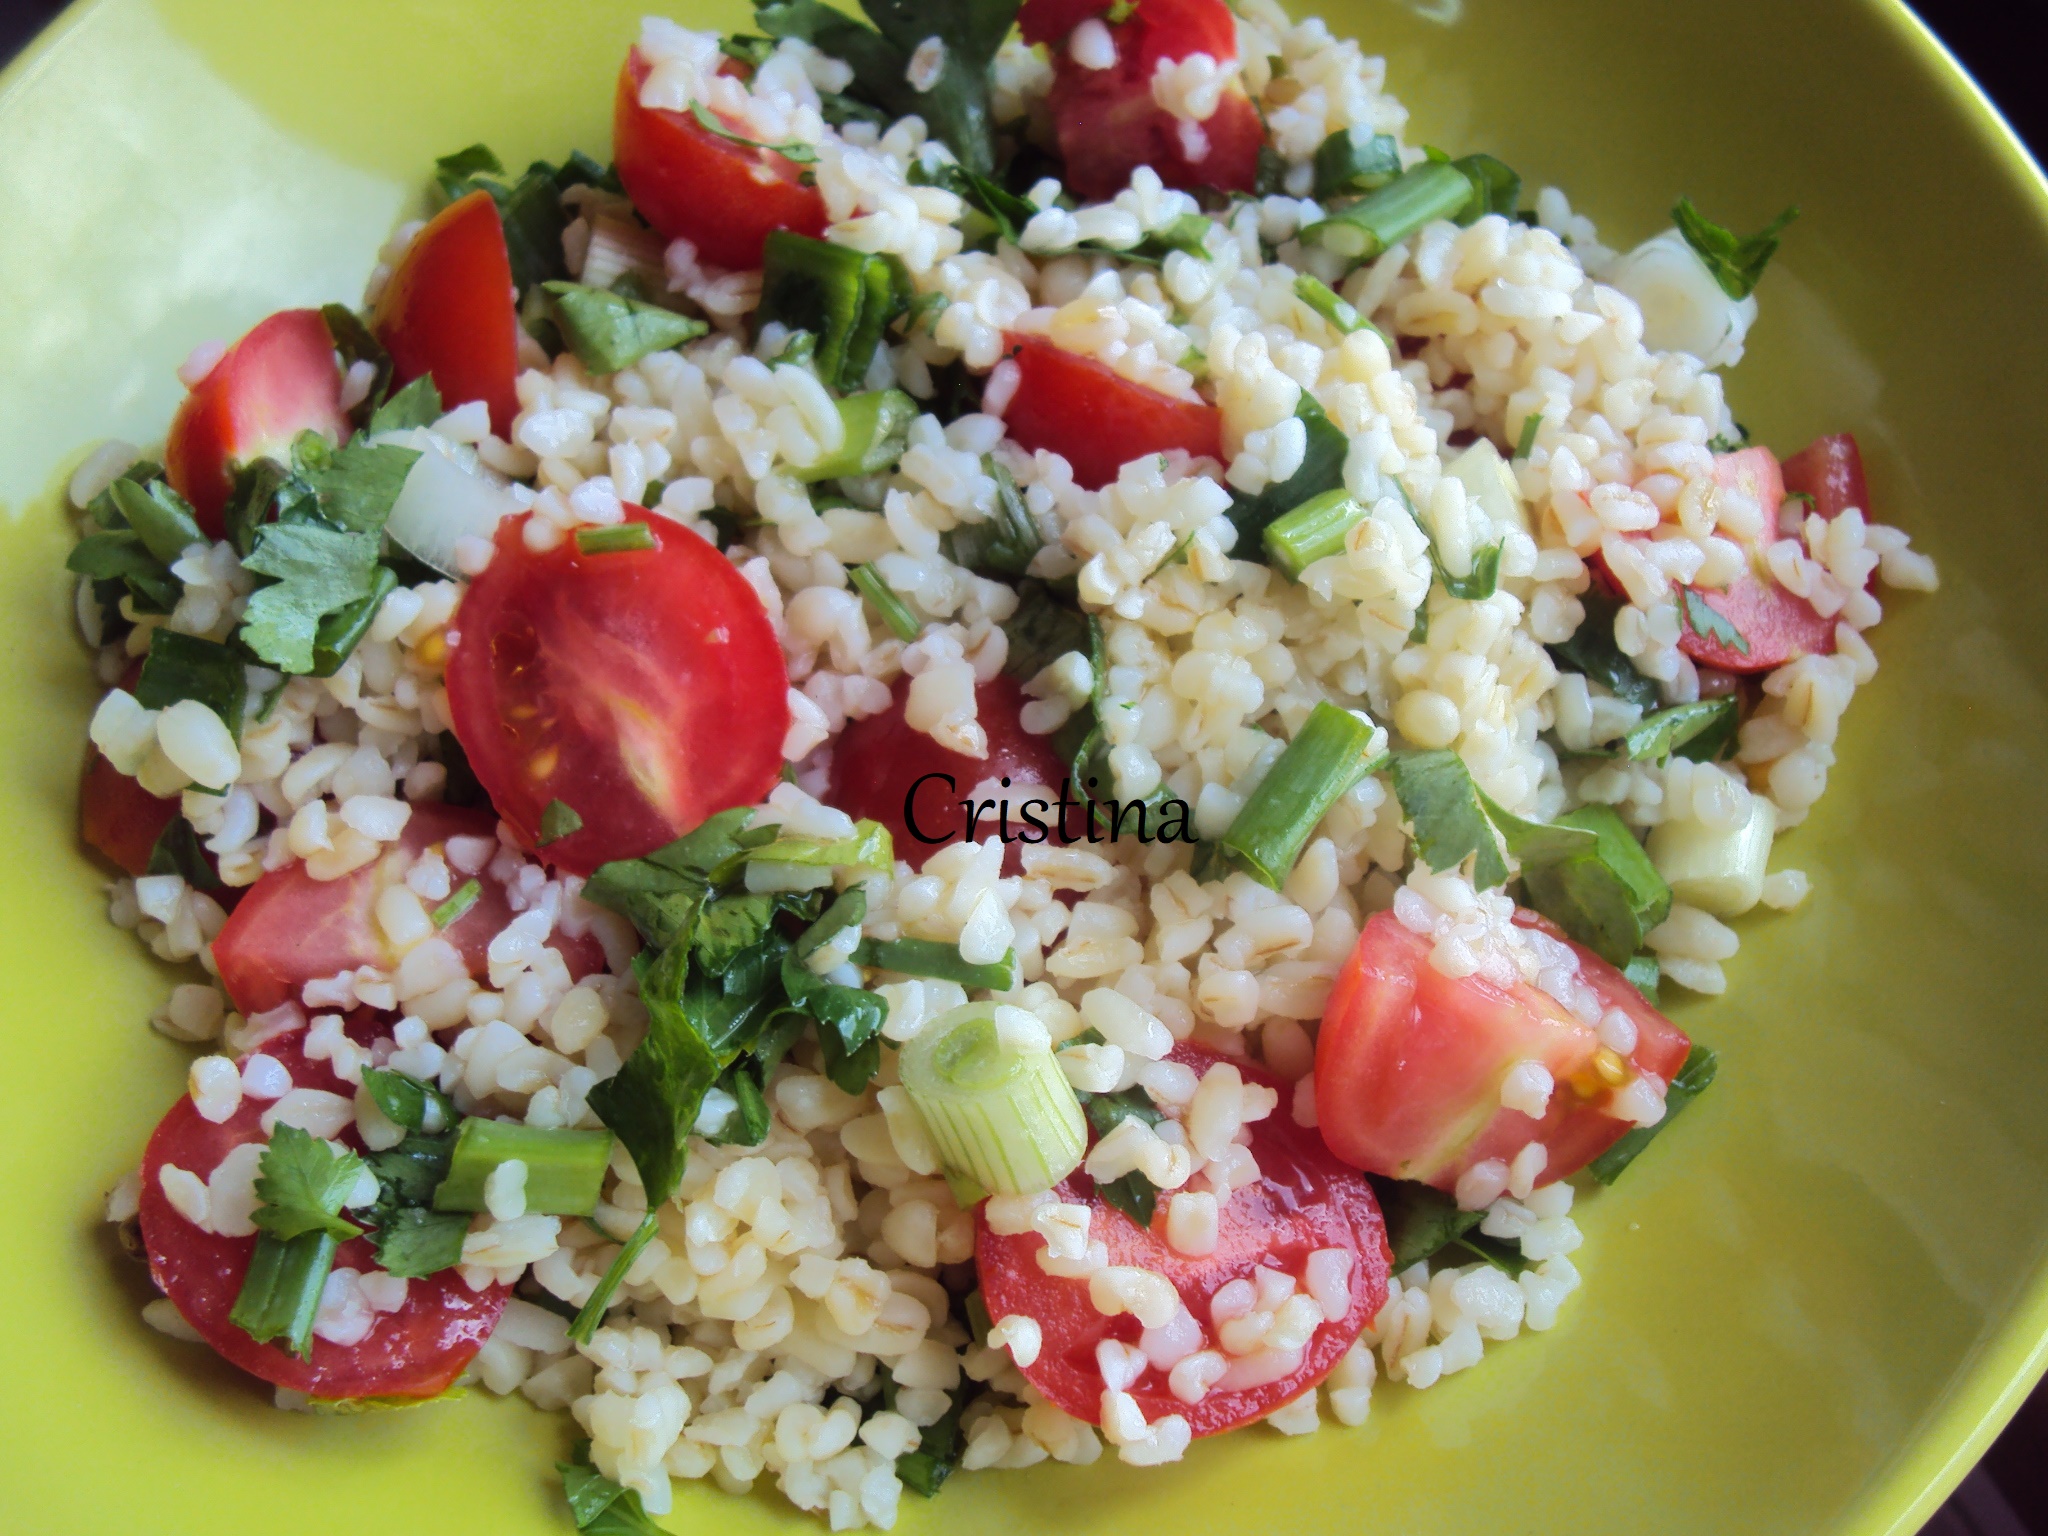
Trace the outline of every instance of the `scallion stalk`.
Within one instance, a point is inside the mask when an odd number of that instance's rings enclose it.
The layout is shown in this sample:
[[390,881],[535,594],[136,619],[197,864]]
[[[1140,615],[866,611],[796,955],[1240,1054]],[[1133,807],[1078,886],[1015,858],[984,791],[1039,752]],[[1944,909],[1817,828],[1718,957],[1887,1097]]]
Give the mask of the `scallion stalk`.
[[1294,738],[1239,811],[1218,845],[1227,859],[1262,884],[1277,890],[1287,877],[1318,822],[1333,803],[1370,768],[1372,728],[1356,716],[1327,702],[1318,702]]
[[1312,498],[1268,524],[1262,539],[1271,564],[1296,580],[1311,563],[1343,551],[1349,530],[1367,517],[1369,511],[1340,487]]
[[1412,168],[1393,181],[1341,209],[1303,233],[1316,235],[1325,246],[1343,256],[1369,261],[1434,220],[1454,218],[1473,197],[1473,184],[1463,172],[1450,163],[1432,162]]
[[995,1003],[971,1003],[938,1017],[905,1045],[898,1059],[902,1083],[923,1118],[949,1180],[968,1182],[995,1193],[1028,1194],[1049,1190],[1080,1165],[1086,1150],[1086,1119],[1043,1031],[1036,1045],[1019,1045],[999,1028]]
[[228,1319],[259,1343],[281,1338],[292,1353],[303,1359],[310,1356],[313,1330],[326,1280],[332,1270],[339,1242],[328,1231],[315,1229],[286,1240],[260,1232],[240,1291]]
[[432,911],[431,920],[437,930],[445,929],[468,912],[480,898],[481,888],[479,879],[471,878]]
[[841,448],[809,466],[789,470],[794,479],[808,483],[878,473],[893,467],[906,449],[908,428],[920,410],[916,402],[902,391],[890,389],[851,395],[837,402],[846,433]]
[[876,940],[863,940],[851,956],[856,964],[908,976],[947,980],[965,987],[1007,992],[1016,985],[1016,966],[1014,949],[995,964],[973,964],[961,958],[957,945],[941,941],[917,939]]
[[650,527],[645,522],[629,522],[607,527],[585,527],[577,529],[575,539],[578,552],[585,555],[594,555],[651,550],[656,548],[656,540]]
[[907,642],[917,640],[924,624],[871,564],[862,563],[847,567],[847,574],[854,586],[875,608],[889,628],[898,638]]
[[1362,329],[1371,329],[1385,340],[1385,334],[1333,289],[1312,275],[1304,274],[1297,278],[1294,286],[1296,295],[1303,303],[1341,333],[1348,335]]
[[525,1203],[528,1214],[589,1215],[596,1207],[614,1139],[609,1131],[547,1128],[474,1116],[462,1120],[447,1174],[434,1193],[434,1208],[440,1212],[485,1210],[485,1188],[490,1175],[501,1165],[515,1160],[526,1164]]

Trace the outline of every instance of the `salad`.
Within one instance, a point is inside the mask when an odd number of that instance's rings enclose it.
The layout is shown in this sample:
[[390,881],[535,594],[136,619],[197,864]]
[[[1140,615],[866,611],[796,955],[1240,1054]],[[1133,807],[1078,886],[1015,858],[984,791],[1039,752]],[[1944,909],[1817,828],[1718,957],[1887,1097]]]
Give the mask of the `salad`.
[[1290,1436],[1365,1419],[1377,1381],[1421,1391],[1557,1318],[1579,1283],[1576,1202],[1617,1179],[1715,1078],[1717,1058],[1662,1011],[1673,991],[1720,994],[1744,913],[1798,906],[1810,882],[1772,854],[1824,792],[1843,709],[1876,669],[1877,588],[1933,590],[1935,568],[1869,509],[1857,443],[1834,434],[1786,458],[1750,440],[1723,400],[1791,211],[1743,237],[1678,199],[1671,229],[1625,252],[1495,156],[1412,142],[1379,60],[1265,0],[863,0],[864,21],[809,0],[774,0],[731,37],[651,18],[622,50],[611,164],[579,152],[514,171],[479,144],[437,161],[429,217],[395,232],[358,308],[291,309],[194,353],[163,445],[101,444],[72,477],[78,621],[104,684],[80,795],[83,839],[116,867],[111,917],[185,972],[151,1023],[197,1049],[182,1093],[107,1203],[160,1292],[143,1317],[269,1383],[281,1408],[331,1412],[414,1405],[472,1383],[574,1420],[560,1481],[579,1529],[651,1531],[683,1478],[776,1489],[835,1528],[883,1526],[958,1470],[1183,1459],[1196,1439],[1261,1423]]

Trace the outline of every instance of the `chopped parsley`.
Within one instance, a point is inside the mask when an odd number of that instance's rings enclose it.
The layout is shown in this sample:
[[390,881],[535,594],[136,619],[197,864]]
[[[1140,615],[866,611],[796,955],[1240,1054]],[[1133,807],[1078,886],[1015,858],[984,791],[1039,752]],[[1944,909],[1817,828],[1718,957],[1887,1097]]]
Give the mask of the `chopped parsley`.
[[1700,638],[1747,656],[1750,652],[1750,645],[1731,620],[1712,607],[1698,589],[1686,586],[1682,591],[1681,617],[1687,629]]
[[1758,232],[1743,238],[1703,217],[1688,198],[1681,198],[1672,211],[1673,222],[1686,242],[1699,256],[1727,296],[1739,300],[1752,294],[1766,266],[1779,247],[1782,232],[1799,215],[1797,206],[1789,207]]

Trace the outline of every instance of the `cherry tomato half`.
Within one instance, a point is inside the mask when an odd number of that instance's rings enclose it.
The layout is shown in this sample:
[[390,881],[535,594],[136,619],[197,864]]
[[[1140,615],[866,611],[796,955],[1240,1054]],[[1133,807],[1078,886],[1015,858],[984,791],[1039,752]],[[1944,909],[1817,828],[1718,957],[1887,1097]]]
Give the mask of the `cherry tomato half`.
[[581,555],[572,539],[543,554],[526,547],[523,516],[500,524],[493,561],[468,589],[451,628],[447,678],[453,727],[494,806],[531,846],[539,847],[543,813],[558,800],[582,818],[580,829],[545,846],[544,857],[571,873],[586,874],[607,860],[638,856],[679,836],[719,810],[756,803],[777,780],[789,723],[787,669],[771,623],[755,589],[706,541],[677,523],[632,509],[656,540],[654,549]]
[[81,778],[79,807],[81,839],[131,876],[146,875],[148,862],[159,837],[181,809],[178,797],[154,797],[133,778],[120,773],[102,754],[94,750]]
[[[873,819],[890,830],[896,857],[919,869],[938,848],[966,837],[968,815],[962,804],[986,779],[1012,780],[1010,827],[1013,834],[1027,831],[1014,790],[1027,785],[1043,787],[1053,809],[1035,812],[1049,829],[1058,825],[1058,790],[1068,771],[1047,737],[1025,733],[1019,719],[1025,698],[1017,682],[1002,674],[976,688],[976,716],[988,739],[988,756],[976,759],[946,749],[926,733],[910,728],[904,716],[910,681],[899,680],[891,707],[876,715],[849,722],[834,744],[827,802],[855,817]],[[979,816],[974,833],[978,841],[1003,830],[993,814]],[[1021,866],[1022,841],[1006,845],[1005,868],[1014,874]],[[1077,833],[1086,826],[1079,809],[1068,812],[1068,826]],[[913,795],[918,837],[906,819]],[[934,775],[951,776],[952,788]]]
[[[1194,1404],[1184,1403],[1168,1387],[1167,1373],[1150,1364],[1131,1390],[1149,1423],[1179,1413],[1196,1436],[1216,1434],[1264,1416],[1321,1381],[1385,1303],[1391,1260],[1379,1208],[1364,1178],[1334,1158],[1314,1130],[1297,1126],[1289,1113],[1291,1086],[1256,1064],[1234,1061],[1245,1079],[1277,1090],[1281,1106],[1251,1129],[1251,1146],[1262,1177],[1232,1194],[1221,1210],[1217,1245],[1211,1254],[1197,1258],[1178,1253],[1164,1238],[1168,1200],[1160,1199],[1151,1230],[1143,1230],[1099,1196],[1086,1173],[1076,1172],[1054,1192],[1061,1201],[1090,1206],[1090,1238],[1106,1244],[1109,1264],[1140,1267],[1171,1280],[1201,1330],[1200,1348],[1219,1349],[1210,1319],[1212,1299],[1222,1287],[1267,1265],[1294,1278],[1299,1292],[1310,1253],[1335,1248],[1350,1254],[1350,1308],[1341,1318],[1319,1325],[1291,1370],[1236,1387],[1228,1377]],[[976,1262],[984,1301],[992,1321],[1017,1313],[1035,1318],[1042,1332],[1041,1352],[1024,1374],[1047,1399],[1079,1419],[1099,1423],[1104,1383],[1095,1348],[1105,1338],[1138,1345],[1144,1329],[1128,1314],[1109,1319],[1094,1309],[1088,1281],[1047,1275],[1036,1261],[1045,1241],[1036,1232],[1004,1237],[990,1230],[984,1212],[977,1216]],[[1226,1058],[1201,1046],[1181,1044],[1170,1058],[1201,1073]]]
[[[1452,1190],[1463,1171],[1488,1158],[1509,1161],[1529,1142],[1542,1142],[1548,1154],[1540,1182],[1549,1183],[1575,1172],[1628,1131],[1632,1125],[1605,1112],[1616,1089],[1598,1074],[1599,1035],[1548,994],[1525,982],[1506,988],[1477,975],[1453,979],[1429,964],[1430,943],[1384,912],[1372,916],[1333,988],[1318,1036],[1314,1084],[1319,1128],[1332,1153],[1355,1168]],[[1688,1039],[1607,962],[1574,943],[1582,978],[1609,1008],[1618,1008],[1634,1022],[1638,1036],[1623,1077],[1646,1076],[1666,1088],[1690,1049]],[[1544,1065],[1555,1081],[1545,1115],[1539,1120],[1502,1105],[1499,1092],[1508,1070],[1526,1060]],[[1553,926],[1527,913],[1525,921],[1568,943]]]
[[[259,1343],[229,1320],[258,1239],[255,1235],[224,1236],[202,1230],[175,1209],[162,1189],[161,1172],[169,1164],[206,1179],[236,1146],[268,1140],[259,1122],[269,1102],[245,1099],[232,1117],[217,1125],[202,1118],[188,1095],[181,1095],[154,1131],[144,1155],[139,1217],[152,1279],[208,1344],[227,1361],[275,1385],[329,1400],[375,1397],[431,1397],[450,1386],[495,1327],[509,1292],[497,1284],[472,1292],[455,1268],[409,1282],[402,1307],[378,1318],[368,1336],[351,1346],[314,1338],[309,1358],[301,1360],[278,1342]],[[302,1034],[266,1041],[261,1050],[287,1068],[294,1086],[350,1095],[354,1090],[301,1053]],[[374,1248],[360,1236],[340,1244],[335,1265],[365,1272],[376,1266]],[[340,1138],[361,1150],[351,1128]]]
[[1831,521],[1850,506],[1869,514],[1870,507],[1868,487],[1857,441],[1851,433],[1824,435],[1781,464],[1783,485],[1788,492],[1810,495],[1820,516]]
[[1746,567],[1726,588],[1692,588],[1698,599],[1733,626],[1744,646],[1700,633],[1691,622],[1681,626],[1680,648],[1699,664],[1734,673],[1766,672],[1804,655],[1833,653],[1835,620],[1822,617],[1809,602],[1781,586],[1763,562],[1761,550],[1778,537],[1777,518],[1787,490],[1777,459],[1767,448],[1755,447],[1716,456],[1715,477],[1719,486],[1741,491],[1757,501],[1764,511],[1764,532],[1750,549]]
[[489,193],[480,189],[450,203],[418,232],[380,296],[370,323],[372,331],[391,354],[396,386],[431,374],[446,409],[477,399],[488,404],[493,433],[509,439],[519,408],[515,385],[518,368],[519,326],[510,262],[498,208]]
[[[267,873],[246,891],[214,943],[213,952],[221,980],[236,1008],[248,1016],[297,1000],[305,983],[366,965],[389,969],[398,963],[373,915],[378,896],[403,874],[388,855],[338,880],[317,881],[297,862]],[[478,900],[441,932],[457,947],[474,977],[486,976],[488,943],[514,916],[503,885],[486,873],[480,875]],[[397,847],[407,861],[456,837],[496,838],[496,820],[488,811],[424,804],[415,807]],[[549,939],[576,978],[605,969],[604,951],[592,935],[571,936],[558,929]],[[451,883],[459,888],[466,876],[451,870]]]
[[619,78],[614,111],[614,150],[620,181],[642,216],[667,239],[688,238],[705,261],[736,271],[760,268],[765,237],[775,228],[812,236],[822,235],[827,222],[824,200],[816,187],[802,184],[802,168],[782,155],[733,142],[706,129],[688,113],[643,107],[639,94],[651,68],[636,48],[629,54]]
[[237,467],[261,456],[287,459],[290,443],[301,431],[312,430],[339,444],[349,435],[350,423],[340,404],[342,379],[330,333],[318,309],[296,309],[273,314],[244,335],[188,393],[172,422],[165,445],[165,473],[171,484],[192,505],[201,528],[213,539],[224,533],[223,515]]
[[1094,490],[1115,480],[1124,462],[1180,448],[1193,456],[1223,459],[1219,410],[1206,402],[1181,400],[1123,378],[1100,361],[1061,349],[1042,337],[1011,337],[1012,352],[1021,374],[1018,388],[1004,415],[1009,436],[1028,450],[1047,449],[1066,458],[1079,485]]

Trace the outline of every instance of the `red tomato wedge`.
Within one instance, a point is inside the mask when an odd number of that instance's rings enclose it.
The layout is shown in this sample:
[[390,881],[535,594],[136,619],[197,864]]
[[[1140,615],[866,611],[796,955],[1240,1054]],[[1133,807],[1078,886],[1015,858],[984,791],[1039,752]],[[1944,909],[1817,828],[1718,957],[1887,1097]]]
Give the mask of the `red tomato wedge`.
[[301,431],[312,430],[339,444],[349,435],[350,423],[340,404],[342,377],[329,331],[318,309],[298,309],[276,313],[256,325],[223,355],[213,369],[189,391],[172,422],[165,445],[165,473],[171,484],[192,505],[199,524],[211,539],[224,533],[223,515],[237,467],[264,455],[287,460],[290,443]]
[[102,754],[94,750],[81,778],[79,802],[80,832],[83,841],[131,876],[144,876],[157,839],[179,813],[180,801],[177,797],[161,798],[148,793],[134,778],[120,773]]
[[[397,962],[374,918],[377,896],[402,875],[388,855],[337,881],[315,881],[298,862],[267,873],[246,891],[212,946],[220,978],[236,1008],[248,1016],[298,999],[304,983],[366,965],[387,969]],[[478,979],[487,973],[487,944],[514,916],[503,886],[486,872],[478,877],[481,889],[477,901],[442,931]],[[496,838],[496,820],[488,811],[424,804],[415,806],[397,848],[413,858],[455,837]],[[558,928],[547,942],[561,953],[572,975],[579,977],[605,969],[605,954],[593,935],[570,937]],[[451,883],[459,887],[464,877],[451,871]]]
[[1833,653],[1835,620],[1821,617],[1808,602],[1780,585],[1763,564],[1760,549],[1777,537],[1777,515],[1787,492],[1777,459],[1767,448],[1755,447],[1715,457],[1716,484],[1748,494],[1764,508],[1764,532],[1744,571],[1724,589],[1692,588],[1697,599],[1731,624],[1746,646],[1699,633],[1688,618],[1681,630],[1679,647],[1699,664],[1734,673],[1766,672],[1804,655]]
[[523,538],[524,516],[500,524],[494,559],[466,593],[451,629],[447,679],[454,730],[497,810],[531,846],[539,846],[542,813],[558,799],[582,817],[581,829],[545,846],[545,858],[571,873],[587,874],[608,860],[637,856],[671,841],[719,810],[756,803],[778,779],[789,721],[787,669],[770,620],[754,589],[712,545],[678,524],[634,508],[629,513],[652,531],[655,549],[582,555],[572,539],[543,554],[530,551]]
[[[968,816],[961,803],[985,780],[1009,777],[1014,786],[1043,785],[1054,809],[1037,813],[1048,828],[1058,823],[1057,793],[1068,772],[1048,737],[1027,734],[1018,720],[1025,698],[1017,682],[1001,674],[976,688],[977,718],[988,738],[988,756],[977,760],[941,747],[928,733],[911,729],[904,715],[909,680],[899,680],[891,707],[876,715],[849,722],[834,744],[827,802],[855,817],[873,819],[890,830],[896,857],[919,869],[938,848],[966,837]],[[974,833],[979,841],[1002,830],[993,814],[980,816]],[[1022,842],[1013,842],[1005,850],[1005,868],[1014,874],[1021,866]],[[1028,830],[1014,809],[1009,822],[1013,833]],[[1070,812],[1069,826],[1082,829],[1081,811]],[[918,833],[908,825],[913,801]],[[931,775],[950,775],[951,785]]]
[[1868,514],[1870,507],[1868,487],[1857,441],[1852,434],[1840,433],[1820,437],[1802,451],[1785,460],[1781,467],[1783,484],[1787,492],[1811,496],[1818,515],[1830,521],[1851,506]]
[[478,399],[488,404],[493,433],[508,439],[519,408],[515,385],[518,368],[519,322],[510,262],[498,208],[489,193],[480,189],[452,202],[419,231],[380,296],[371,319],[371,329],[392,356],[396,386],[430,374],[447,409]]
[[1069,0],[1034,0],[1019,15],[1025,40],[1050,46],[1056,75],[1049,99],[1070,190],[1085,199],[1106,199],[1125,187],[1137,166],[1150,164],[1167,186],[1250,192],[1256,185],[1258,154],[1265,135],[1256,109],[1237,83],[1226,89],[1214,114],[1199,123],[1184,123],[1159,106],[1152,93],[1152,80],[1159,64],[1205,53],[1226,67],[1237,59],[1236,19],[1223,0],[1143,0],[1126,20],[1108,27],[1118,61],[1107,69],[1095,70],[1077,63],[1062,42],[1075,26],[1108,8]]
[[824,200],[816,187],[801,184],[802,168],[782,155],[736,143],[704,128],[691,114],[642,106],[639,93],[651,67],[635,48],[621,69],[614,107],[614,151],[620,181],[642,216],[667,239],[689,238],[703,260],[734,271],[760,268],[766,235],[779,228],[814,237],[823,234],[827,221]]
[[[1097,1195],[1087,1174],[1077,1172],[1055,1190],[1058,1199],[1091,1207],[1090,1238],[1105,1243],[1109,1264],[1141,1267],[1170,1280],[1205,1334],[1200,1348],[1218,1349],[1209,1305],[1218,1290],[1266,1265],[1294,1277],[1299,1293],[1308,1256],[1319,1249],[1340,1249],[1351,1254],[1349,1309],[1342,1318],[1318,1326],[1293,1370],[1268,1382],[1237,1387],[1221,1384],[1192,1406],[1170,1392],[1166,1372],[1150,1364],[1131,1390],[1149,1423],[1172,1413],[1185,1417],[1195,1437],[1220,1433],[1264,1416],[1322,1381],[1385,1302],[1391,1258],[1378,1206],[1365,1179],[1333,1158],[1314,1130],[1297,1127],[1288,1111],[1291,1085],[1262,1068],[1184,1042],[1171,1055],[1200,1074],[1217,1061],[1232,1060],[1246,1080],[1278,1091],[1281,1105],[1252,1128],[1251,1145],[1263,1178],[1234,1192],[1222,1208],[1217,1248],[1206,1257],[1180,1255],[1164,1238],[1168,1202],[1161,1198],[1151,1230],[1143,1230]],[[1133,1316],[1103,1317],[1091,1303],[1088,1281],[1047,1275],[1036,1261],[1045,1241],[1038,1234],[996,1235],[983,1214],[977,1216],[976,1260],[983,1297],[992,1321],[1017,1313],[1035,1318],[1042,1332],[1042,1352],[1023,1373],[1046,1398],[1077,1418],[1099,1424],[1104,1385],[1095,1347],[1106,1338],[1137,1345],[1144,1330]]]
[[[509,1291],[497,1284],[472,1292],[456,1269],[408,1282],[405,1304],[378,1319],[364,1340],[344,1347],[315,1337],[309,1358],[301,1360],[276,1342],[259,1343],[228,1320],[258,1241],[256,1235],[229,1237],[203,1231],[172,1207],[161,1186],[161,1171],[169,1164],[206,1179],[236,1146],[268,1139],[259,1122],[269,1103],[245,1099],[231,1118],[217,1125],[201,1117],[188,1096],[181,1096],[159,1124],[144,1152],[139,1217],[152,1278],[181,1314],[224,1359],[267,1382],[328,1400],[374,1397],[432,1397],[451,1385],[495,1327]],[[262,1051],[285,1066],[295,1086],[352,1095],[353,1089],[330,1074],[325,1064],[306,1061],[296,1034],[265,1042]],[[366,1237],[343,1242],[334,1263],[363,1273],[375,1267],[375,1251]],[[351,1128],[341,1139],[360,1150]]]
[[1205,402],[1178,399],[1125,379],[1100,361],[1061,349],[1043,337],[1011,337],[1011,350],[1022,376],[1004,416],[1009,436],[1028,450],[1047,449],[1067,459],[1078,485],[1095,490],[1115,480],[1124,462],[1180,448],[1193,456],[1223,459],[1219,409]]
[[[1452,979],[1429,964],[1430,943],[1384,912],[1372,916],[1334,986],[1318,1036],[1314,1087],[1320,1131],[1331,1152],[1356,1168],[1452,1190],[1465,1170],[1489,1158],[1508,1161],[1533,1140],[1549,1152],[1540,1182],[1553,1182],[1580,1169],[1632,1127],[1604,1111],[1615,1089],[1598,1075],[1596,1057],[1602,1049],[1596,1031],[1532,984],[1502,987],[1479,976]],[[1686,1057],[1690,1041],[1604,960],[1573,943],[1584,979],[1608,1008],[1619,1008],[1635,1023],[1638,1037],[1626,1071],[1668,1085]],[[1541,1120],[1501,1105],[1500,1090],[1507,1071],[1525,1060],[1543,1064],[1556,1084]],[[1552,926],[1528,913],[1525,920],[1567,943]]]

